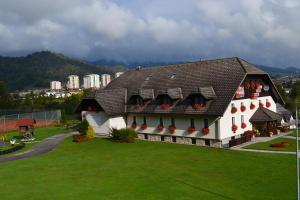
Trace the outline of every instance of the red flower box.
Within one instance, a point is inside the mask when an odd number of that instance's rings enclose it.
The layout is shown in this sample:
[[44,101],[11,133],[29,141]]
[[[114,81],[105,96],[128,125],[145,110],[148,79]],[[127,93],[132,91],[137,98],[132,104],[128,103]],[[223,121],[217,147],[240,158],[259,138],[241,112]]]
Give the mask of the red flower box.
[[136,129],[137,125],[137,124],[133,122],[131,125],[131,127],[132,129]]
[[263,107],[264,105],[261,101],[259,104],[259,107]]
[[205,106],[202,104],[197,103],[193,105],[193,107],[195,110],[199,110]]
[[193,127],[189,127],[187,131],[189,132],[187,133],[191,133],[190,134],[196,131],[197,130]]
[[136,104],[132,107],[136,110],[141,108],[143,106],[139,104]]
[[162,125],[158,125],[157,128],[158,131],[161,132],[163,131],[164,127]]
[[141,129],[143,130],[147,129],[147,123],[146,125],[145,123],[141,125]]
[[271,105],[271,103],[267,101],[266,104],[266,106],[268,109]]
[[244,105],[242,105],[240,109],[241,109],[241,112],[244,112],[246,110],[246,106]]
[[237,112],[237,108],[236,107],[232,107],[231,110],[232,115],[233,114]]
[[169,133],[173,134],[175,132],[176,128],[176,127],[171,125],[171,127],[170,125],[168,129]]
[[245,89],[250,89],[251,86],[249,82],[248,82],[246,83],[245,83],[244,87],[245,85]]
[[255,106],[252,102],[250,105],[250,110],[256,109],[255,108]]
[[161,109],[165,110],[169,109],[170,105],[168,104],[161,104],[160,107]]
[[82,142],[86,140],[87,140],[87,139],[86,135],[80,135],[76,134],[78,135],[73,135],[73,142],[78,142],[76,143]]
[[241,125],[242,130],[243,129],[247,127],[246,123],[243,122]]
[[232,126],[232,130],[235,134],[238,128],[236,124],[233,124]]
[[202,131],[203,134],[205,135],[209,134],[209,128],[203,128]]

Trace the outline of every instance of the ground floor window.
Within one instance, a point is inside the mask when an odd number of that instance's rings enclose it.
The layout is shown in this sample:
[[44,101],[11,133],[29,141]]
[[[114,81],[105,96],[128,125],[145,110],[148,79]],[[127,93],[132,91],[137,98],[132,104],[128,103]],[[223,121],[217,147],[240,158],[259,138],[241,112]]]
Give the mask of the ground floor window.
[[176,137],[172,136],[172,142],[176,143]]
[[196,138],[192,138],[191,141],[192,139],[192,144],[196,144]]
[[210,146],[210,140],[205,140],[205,144],[206,146]]
[[148,140],[146,139],[148,139],[148,134],[144,134],[144,139]]
[[161,141],[165,141],[165,137],[163,136],[161,136]]

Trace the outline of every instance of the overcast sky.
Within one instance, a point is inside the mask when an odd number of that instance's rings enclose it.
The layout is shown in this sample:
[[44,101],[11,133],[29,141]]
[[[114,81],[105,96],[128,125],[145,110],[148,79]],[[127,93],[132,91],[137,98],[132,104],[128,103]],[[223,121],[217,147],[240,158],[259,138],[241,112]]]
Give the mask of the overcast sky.
[[105,58],[126,61],[173,61],[194,60],[235,56],[239,56],[253,63],[270,65],[282,67],[293,66],[300,67],[300,5],[299,0],[151,0],[27,0],[0,0],[0,55],[18,55],[40,50],[49,50],[91,60],[95,60]]

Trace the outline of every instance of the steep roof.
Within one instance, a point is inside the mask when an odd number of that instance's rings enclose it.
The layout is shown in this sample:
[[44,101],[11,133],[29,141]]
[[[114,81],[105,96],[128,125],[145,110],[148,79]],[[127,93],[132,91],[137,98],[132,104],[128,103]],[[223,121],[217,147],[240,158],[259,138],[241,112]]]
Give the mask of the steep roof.
[[292,115],[292,112],[283,107],[281,104],[277,103],[276,104],[276,109],[277,113],[281,115],[283,118],[285,122],[289,122]]
[[259,107],[256,111],[252,116],[249,121],[252,122],[266,122],[275,121],[275,120],[280,123],[280,122],[282,118],[279,114],[268,109],[264,107]]
[[[189,114],[222,115],[233,98],[237,89],[247,75],[257,74],[259,75],[268,76],[267,74],[253,65],[239,58],[228,58],[212,60],[192,62],[181,64],[145,68],[133,69],[126,72],[121,76],[114,80],[103,89],[98,91],[95,98],[100,103],[104,110],[111,110],[115,113],[133,112],[148,113],[162,113]],[[160,109],[155,98],[143,108],[139,110],[134,110],[129,106],[124,106],[125,103],[132,95],[141,94],[141,90],[147,91],[150,95],[156,97],[162,93],[166,93],[175,101],[176,105],[167,110]],[[186,102],[188,95],[198,93],[208,100],[206,106],[200,110],[193,109],[191,105]],[[117,94],[110,94],[117,90]],[[104,108],[109,106],[109,109]],[[122,103],[122,106],[118,105]]]

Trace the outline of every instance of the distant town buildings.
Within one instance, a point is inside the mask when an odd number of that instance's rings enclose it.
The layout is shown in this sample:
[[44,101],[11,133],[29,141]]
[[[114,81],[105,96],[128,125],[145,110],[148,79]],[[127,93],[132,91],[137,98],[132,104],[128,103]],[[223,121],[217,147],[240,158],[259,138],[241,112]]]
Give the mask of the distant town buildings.
[[84,76],[83,80],[84,84],[83,82],[83,88],[87,89],[90,88],[100,88],[100,76],[96,74],[92,74]]
[[101,78],[102,87],[106,87],[110,82],[111,80],[111,76],[108,74],[103,74],[102,73]]
[[78,89],[80,88],[79,77],[80,76],[75,75],[71,75],[68,77],[67,88],[70,89]]
[[119,72],[115,73],[115,78],[117,78],[123,74],[125,72]]
[[61,90],[62,88],[61,82],[59,81],[51,81],[50,85],[50,89],[53,90]]

